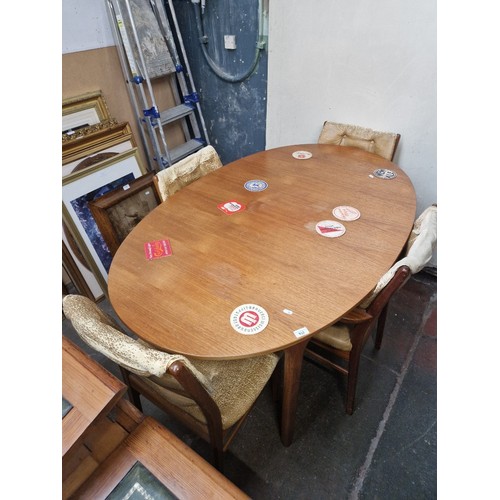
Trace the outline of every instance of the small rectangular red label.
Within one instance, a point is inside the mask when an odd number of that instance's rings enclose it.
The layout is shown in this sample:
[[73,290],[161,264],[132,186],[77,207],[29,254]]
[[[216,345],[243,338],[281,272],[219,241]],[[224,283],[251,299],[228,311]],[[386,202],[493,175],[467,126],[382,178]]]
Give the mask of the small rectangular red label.
[[168,239],[158,240],[144,243],[144,249],[147,260],[151,260],[171,255],[172,251],[170,243]]

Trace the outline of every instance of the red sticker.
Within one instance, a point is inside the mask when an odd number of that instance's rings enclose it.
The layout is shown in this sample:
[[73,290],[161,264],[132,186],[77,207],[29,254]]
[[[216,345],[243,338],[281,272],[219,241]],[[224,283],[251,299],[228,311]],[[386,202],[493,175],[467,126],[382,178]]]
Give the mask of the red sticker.
[[269,317],[267,311],[260,306],[255,304],[243,304],[232,311],[230,318],[231,325],[237,332],[248,335],[259,333],[265,329],[269,321]]
[[171,246],[169,240],[163,239],[165,240],[160,240],[148,242],[144,243],[144,249],[146,257],[149,260],[157,259],[163,257],[168,256],[172,254]]
[[229,215],[240,212],[244,210],[245,210],[246,206],[235,200],[230,200],[230,201],[222,203],[220,203],[217,207],[222,211],[228,215]]

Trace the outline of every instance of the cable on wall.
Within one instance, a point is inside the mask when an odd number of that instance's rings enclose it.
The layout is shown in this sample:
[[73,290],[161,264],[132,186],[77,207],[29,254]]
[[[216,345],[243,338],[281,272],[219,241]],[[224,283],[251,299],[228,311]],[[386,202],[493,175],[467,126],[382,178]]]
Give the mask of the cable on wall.
[[204,19],[205,5],[205,0],[201,0],[201,5],[199,0],[192,0],[192,4],[195,12],[196,22],[200,43],[205,60],[214,73],[223,80],[232,83],[238,83],[248,78],[254,71],[260,59],[261,52],[265,47],[263,32],[263,24],[262,19],[263,13],[262,4],[262,0],[259,0],[259,22],[256,48],[252,64],[245,72],[239,75],[232,75],[226,72],[215,63],[209,54],[207,49],[208,37],[205,33]]

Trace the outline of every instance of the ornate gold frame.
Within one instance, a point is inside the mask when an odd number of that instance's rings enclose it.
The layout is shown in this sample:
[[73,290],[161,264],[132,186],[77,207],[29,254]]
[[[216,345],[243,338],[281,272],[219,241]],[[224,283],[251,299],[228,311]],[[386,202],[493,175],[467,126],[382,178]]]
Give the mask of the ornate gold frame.
[[[102,91],[98,90],[62,100],[62,138],[63,142],[84,135],[103,128],[107,128],[111,124],[116,124],[116,120],[112,119],[103,95]],[[85,132],[85,129],[92,129]]]
[[77,137],[62,143],[62,164],[63,166],[74,161],[81,159],[99,152],[103,150],[129,140],[133,148],[137,146],[132,135],[132,131],[128,122],[121,123],[112,125],[102,130],[95,131],[86,135]]

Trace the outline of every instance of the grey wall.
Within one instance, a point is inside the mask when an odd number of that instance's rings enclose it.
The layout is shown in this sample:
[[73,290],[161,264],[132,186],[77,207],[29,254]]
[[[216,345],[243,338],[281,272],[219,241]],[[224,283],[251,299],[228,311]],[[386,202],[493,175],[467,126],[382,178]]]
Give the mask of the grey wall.
[[[239,83],[230,83],[218,77],[211,69],[204,57],[200,46],[195,14],[191,0],[174,0],[173,3],[181,30],[192,75],[200,97],[200,104],[203,112],[210,141],[220,155],[223,164],[255,152],[265,149],[267,74],[267,44],[261,52],[259,63],[250,77]],[[243,74],[251,67],[255,55],[259,21],[259,0],[207,0],[205,12],[205,33],[208,37],[207,52],[224,72],[234,76]],[[224,49],[224,35],[236,35],[236,50]],[[265,5],[262,12],[268,18]]]

